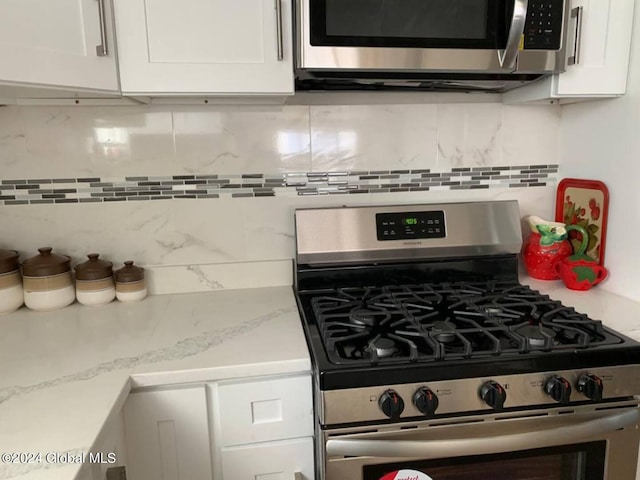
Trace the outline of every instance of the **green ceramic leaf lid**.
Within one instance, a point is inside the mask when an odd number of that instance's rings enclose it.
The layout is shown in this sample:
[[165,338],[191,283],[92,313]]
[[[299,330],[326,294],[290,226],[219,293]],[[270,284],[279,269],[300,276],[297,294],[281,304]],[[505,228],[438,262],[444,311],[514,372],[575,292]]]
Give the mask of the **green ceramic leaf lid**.
[[125,261],[124,264],[125,266],[116,271],[115,274],[116,282],[123,283],[127,283],[136,282],[144,280],[144,270],[142,267],[134,266],[132,261]]
[[0,274],[12,272],[19,268],[18,259],[19,255],[17,251],[0,249]]
[[114,276],[113,275],[113,264],[110,262],[105,260],[99,259],[99,254],[95,253],[87,255],[89,260],[75,266],[76,278],[78,280],[100,280]]
[[43,247],[38,249],[39,254],[26,260],[22,263],[23,276],[32,277],[39,277],[57,275],[71,271],[70,262],[70,256],[54,254],[51,247]]

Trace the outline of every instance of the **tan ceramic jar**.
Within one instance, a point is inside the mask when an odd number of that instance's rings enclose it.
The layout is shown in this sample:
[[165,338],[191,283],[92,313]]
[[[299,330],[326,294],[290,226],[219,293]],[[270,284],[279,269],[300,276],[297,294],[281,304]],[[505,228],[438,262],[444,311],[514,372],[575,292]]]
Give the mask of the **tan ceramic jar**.
[[72,281],[70,262],[70,257],[62,255],[53,254],[51,246],[38,249],[39,254],[26,260],[22,263],[24,300],[26,306],[32,310],[41,311],[57,310],[71,304],[75,299],[75,290]]
[[144,275],[144,269],[133,265],[134,261],[124,261],[125,266],[115,272],[116,290],[116,297],[123,302],[132,302],[141,300],[147,296],[147,290]]
[[112,263],[104,260],[99,259],[99,254],[88,254],[89,261],[76,265],[75,269],[76,277],[76,297],[79,303],[93,306],[104,305],[110,302],[114,299],[116,294],[113,273]]
[[12,250],[0,250],[0,315],[8,314],[18,309],[23,303],[23,290],[21,277],[19,269],[18,258],[19,256],[17,252]]

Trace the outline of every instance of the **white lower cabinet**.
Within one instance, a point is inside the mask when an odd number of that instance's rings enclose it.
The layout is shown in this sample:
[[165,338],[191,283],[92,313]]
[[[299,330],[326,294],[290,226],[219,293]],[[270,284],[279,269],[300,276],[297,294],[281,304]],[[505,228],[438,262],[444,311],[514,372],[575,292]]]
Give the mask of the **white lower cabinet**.
[[310,374],[230,381],[210,385],[214,429],[218,448],[213,451],[216,480],[305,480],[314,480],[314,459],[312,389]]
[[247,445],[222,449],[222,475],[224,480],[314,480],[313,438],[309,437],[300,439]]
[[127,454],[123,415],[119,414],[105,426],[94,446],[90,450],[88,461],[88,470],[91,470],[85,478],[88,480],[110,480],[123,478],[118,474],[127,469]]
[[124,405],[125,432],[128,452],[127,480],[208,480],[212,478],[211,467],[211,453],[206,394],[204,386],[132,393]]
[[306,372],[297,374],[228,380],[189,387],[165,387],[161,389],[130,393],[123,410],[127,453],[126,473],[129,480],[314,480],[313,410],[311,376]]

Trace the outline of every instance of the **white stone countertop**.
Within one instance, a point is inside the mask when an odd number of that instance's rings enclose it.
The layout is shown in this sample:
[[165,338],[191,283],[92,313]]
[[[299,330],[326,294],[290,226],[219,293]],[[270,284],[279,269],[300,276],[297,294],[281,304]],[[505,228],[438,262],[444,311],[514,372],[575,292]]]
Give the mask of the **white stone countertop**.
[[[138,303],[113,302],[104,307],[88,307],[76,303],[62,310],[47,313],[31,311],[23,307],[16,312],[0,318],[0,453],[80,453],[89,451],[108,418],[121,409],[131,388],[191,382],[202,382],[259,375],[310,372],[310,360],[291,287],[270,287],[202,293],[151,296]],[[78,474],[81,464],[49,464],[43,458],[41,462],[26,464],[0,463],[0,479],[18,478],[22,480],[71,480]]]
[[[310,360],[291,287],[269,287],[215,292],[152,296],[139,303],[129,304],[115,302],[103,307],[88,307],[76,304],[59,311],[46,313],[33,312],[24,308],[0,319],[0,453],[77,453],[89,451],[107,420],[121,409],[131,388],[180,383],[214,381],[228,378],[310,371]],[[640,341],[640,303],[607,292],[597,287],[586,292],[577,292],[566,289],[560,281],[539,281],[523,276],[520,281]],[[78,474],[81,464],[49,464],[44,461],[25,465],[0,463],[0,479],[41,480],[71,480]]]

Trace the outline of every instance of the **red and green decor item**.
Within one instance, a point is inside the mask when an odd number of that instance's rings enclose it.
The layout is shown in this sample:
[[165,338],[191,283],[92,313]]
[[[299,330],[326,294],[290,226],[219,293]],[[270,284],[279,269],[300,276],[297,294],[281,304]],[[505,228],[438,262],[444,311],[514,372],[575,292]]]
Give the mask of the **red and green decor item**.
[[554,265],[574,252],[568,238],[568,231],[572,230],[585,231],[579,226],[566,227],[564,223],[547,221],[537,216],[531,216],[527,218],[531,233],[524,244],[522,252],[526,269],[529,275],[534,278],[544,280],[555,280],[561,278]]
[[[526,269],[531,277],[544,280],[562,279],[568,288],[576,290],[586,290],[599,283],[608,275],[606,269],[585,253],[589,243],[588,232],[580,225],[565,225],[559,222],[552,222],[546,221],[536,216],[530,216],[527,220],[532,231],[523,247],[523,255]],[[570,243],[567,236],[573,231],[579,232],[579,243]],[[572,245],[578,247],[573,250]]]

